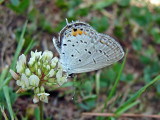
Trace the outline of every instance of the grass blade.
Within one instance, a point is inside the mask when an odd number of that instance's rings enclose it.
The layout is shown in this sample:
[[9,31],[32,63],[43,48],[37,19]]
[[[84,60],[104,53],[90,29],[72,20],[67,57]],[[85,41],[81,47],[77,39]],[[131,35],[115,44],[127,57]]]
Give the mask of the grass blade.
[[8,72],[8,66],[6,66],[3,70],[0,76],[0,84],[2,84]]
[[4,86],[3,89],[4,94],[7,104],[10,115],[12,120],[14,119],[14,116],[12,108],[9,94],[9,90],[8,86]]
[[128,52],[128,50],[127,50],[122,64],[119,72],[113,87],[108,97],[105,102],[103,109],[102,108],[101,112],[104,112],[105,107],[106,109],[107,104],[112,97],[115,91],[119,81],[121,75],[125,64],[126,59]]
[[[15,71],[15,68],[18,57],[22,49],[24,41],[24,33],[25,33],[28,21],[26,21],[23,28],[20,38],[19,43],[18,41],[18,46],[15,53],[12,63],[10,68]],[[11,79],[12,78],[10,72],[9,74],[8,72],[7,77],[3,83],[3,84],[0,85],[0,91],[1,89],[4,85],[8,84],[8,83]]]
[[[12,63],[10,68],[13,70],[15,70],[15,68],[18,57],[19,56],[21,51],[23,47],[24,41],[24,33],[25,33],[28,21],[26,21],[23,28],[20,38],[19,43],[18,41],[18,46],[15,53]],[[9,73],[8,76],[10,75]]]
[[99,95],[100,87],[100,77],[101,71],[99,70],[96,74],[96,91],[97,97]]
[[129,99],[121,106],[114,112],[117,114],[122,113],[120,111],[126,107],[139,97],[146,89],[157,81],[160,80],[160,75],[159,75],[150,82],[142,88],[137,92]]
[[133,107],[139,103],[139,101],[134,101],[136,102],[133,102],[127,106],[123,108],[118,112],[116,116],[118,117],[120,115],[129,109]]
[[27,54],[32,48],[38,44],[38,42],[35,42],[34,39],[32,39],[25,51],[24,54],[24,55],[28,55]]

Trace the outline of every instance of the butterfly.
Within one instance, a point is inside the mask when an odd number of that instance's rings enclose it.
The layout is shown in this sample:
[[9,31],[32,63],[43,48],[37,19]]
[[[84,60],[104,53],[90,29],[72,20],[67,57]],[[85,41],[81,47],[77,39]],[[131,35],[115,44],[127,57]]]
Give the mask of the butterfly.
[[123,48],[122,48],[120,44],[111,37],[105,34],[99,33],[92,27],[88,24],[84,22],[78,21],[73,21],[69,24],[67,18],[66,21],[67,25],[60,31],[58,38],[58,41],[54,36],[53,41],[53,43],[60,56],[60,62],[65,72],[69,73],[67,74],[88,72],[100,69],[110,65],[118,61],[123,58],[124,54]]

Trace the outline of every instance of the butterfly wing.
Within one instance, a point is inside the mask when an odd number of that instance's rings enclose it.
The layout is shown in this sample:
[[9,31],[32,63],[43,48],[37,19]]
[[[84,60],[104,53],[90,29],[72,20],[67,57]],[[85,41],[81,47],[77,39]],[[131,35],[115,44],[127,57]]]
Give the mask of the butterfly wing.
[[[112,64],[113,63],[121,59],[124,55],[123,49],[122,48],[119,43],[109,36],[104,34],[100,34],[95,31],[92,27],[87,24],[83,23],[83,25],[78,25],[79,29],[83,29],[83,34],[77,34],[76,36],[70,33],[72,32],[71,29],[66,29],[67,27],[63,28],[67,30],[65,30],[64,34],[67,34],[63,36],[60,34],[63,32],[59,32],[61,37],[57,43],[54,39],[54,44],[56,48],[60,55],[62,65],[66,72],[70,73],[69,74],[73,73],[77,73],[88,72],[96,70]],[[76,24],[75,22],[74,26]]]
[[[86,48],[88,52],[83,52],[85,53],[81,55],[80,58],[84,58],[84,61],[80,61],[82,62],[79,64],[76,63],[71,65],[70,68],[72,69],[72,73],[90,72],[91,71],[97,70],[112,64],[115,62],[119,61],[124,55],[124,52],[122,48],[119,43],[114,40],[114,39],[107,35],[102,34],[98,34],[99,37],[97,38],[95,42]],[[91,54],[88,53],[90,52]],[[86,57],[83,57],[84,56]]]

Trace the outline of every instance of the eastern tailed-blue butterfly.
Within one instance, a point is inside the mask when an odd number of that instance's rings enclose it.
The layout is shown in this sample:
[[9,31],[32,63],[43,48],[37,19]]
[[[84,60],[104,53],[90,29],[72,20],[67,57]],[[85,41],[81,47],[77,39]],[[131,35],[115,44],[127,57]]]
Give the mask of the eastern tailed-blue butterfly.
[[117,61],[118,61],[124,56],[124,52],[120,44],[111,37],[105,34],[103,34],[99,33],[88,24],[84,22],[78,21],[68,23],[67,18],[66,21],[67,25],[60,31],[58,39],[53,38],[53,42],[60,56],[60,61],[64,70],[69,74],[76,73],[80,73],[94,71],[112,64]]

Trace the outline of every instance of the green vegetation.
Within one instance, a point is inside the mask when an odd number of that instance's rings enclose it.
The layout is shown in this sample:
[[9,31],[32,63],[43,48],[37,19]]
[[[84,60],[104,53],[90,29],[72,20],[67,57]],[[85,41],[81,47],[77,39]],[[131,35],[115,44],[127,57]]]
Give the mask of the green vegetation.
[[[123,47],[125,51],[127,51],[123,60],[105,68],[101,71],[88,73],[79,74],[73,79],[66,83],[58,89],[50,88],[46,88],[51,95],[49,98],[49,103],[45,105],[44,117],[48,120],[55,119],[63,119],[62,115],[67,119],[79,119],[82,117],[80,113],[85,112],[92,112],[115,113],[117,116],[105,118],[115,120],[120,115],[124,113],[132,113],[147,114],[149,109],[151,114],[160,114],[160,110],[157,105],[160,104],[160,42],[160,5],[154,5],[150,3],[131,0],[103,0],[94,2],[90,1],[74,0],[75,1],[59,0],[36,1],[28,0],[10,0],[8,1],[0,0],[0,28],[6,28],[1,30],[0,35],[0,47],[5,48],[5,42],[11,38],[14,43],[10,47],[13,51],[9,54],[8,50],[4,51],[0,48],[1,55],[5,54],[0,62],[0,106],[5,109],[5,113],[9,119],[24,119],[22,120],[33,119],[40,120],[40,110],[37,104],[33,105],[32,98],[33,97],[31,91],[19,94],[16,93],[17,88],[14,81],[9,73],[9,69],[15,70],[16,63],[19,55],[23,53],[26,55],[32,50],[39,50],[44,51],[46,48],[53,51],[57,55],[53,48],[52,41],[53,36],[58,36],[58,32],[66,25],[65,18],[67,18],[69,22],[77,20],[83,21],[88,23],[99,32],[102,33],[108,34],[116,39]],[[0,120],[4,119],[4,114],[0,111]],[[89,119],[104,119],[104,117],[92,117]],[[25,104],[25,108],[20,109],[19,107],[22,103]],[[70,114],[66,111],[69,109],[71,111]],[[10,66],[4,67],[6,63]],[[72,95],[75,93],[72,100]],[[9,60],[13,62],[8,62]]]

